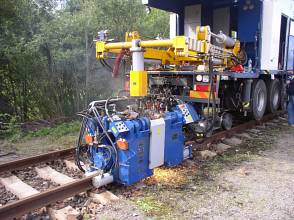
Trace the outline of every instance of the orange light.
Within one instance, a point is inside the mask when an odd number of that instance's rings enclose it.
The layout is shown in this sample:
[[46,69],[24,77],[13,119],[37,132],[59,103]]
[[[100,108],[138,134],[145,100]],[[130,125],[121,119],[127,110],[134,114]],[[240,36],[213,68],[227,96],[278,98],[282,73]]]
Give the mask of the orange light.
[[118,148],[122,150],[127,150],[128,148],[128,143],[125,139],[119,138],[121,139],[118,139],[116,143],[117,143]]
[[88,134],[85,136],[85,140],[86,144],[89,144],[93,142],[93,137]]

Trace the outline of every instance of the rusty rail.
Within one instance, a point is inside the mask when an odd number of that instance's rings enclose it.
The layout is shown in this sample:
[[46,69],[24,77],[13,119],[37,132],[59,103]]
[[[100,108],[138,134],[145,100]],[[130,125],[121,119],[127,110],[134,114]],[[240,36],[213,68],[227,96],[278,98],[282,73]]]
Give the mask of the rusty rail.
[[19,217],[24,214],[28,213],[28,212],[39,208],[44,207],[57,201],[62,200],[88,190],[92,188],[92,176],[79,180],[77,180],[71,183],[64,185],[58,187],[26,198],[11,203],[4,206],[0,207],[0,219],[12,219],[16,217]]
[[63,158],[72,155],[74,152],[74,148],[69,148],[71,149],[67,149],[56,151],[50,152],[48,153],[35,156],[17,160],[1,164],[0,165],[0,173],[14,170],[25,167],[30,166],[34,164],[50,161],[55,160],[58,158]]
[[215,143],[225,138],[229,138],[233,136],[238,133],[245,131],[245,130],[254,128],[254,127],[271,120],[278,116],[282,115],[285,112],[281,111],[274,114],[270,114],[266,115],[259,121],[252,120],[236,126],[227,131],[221,131],[214,134],[210,137],[205,140],[204,142],[199,144],[195,143],[193,146],[195,149],[200,150],[207,149],[207,148],[210,144]]

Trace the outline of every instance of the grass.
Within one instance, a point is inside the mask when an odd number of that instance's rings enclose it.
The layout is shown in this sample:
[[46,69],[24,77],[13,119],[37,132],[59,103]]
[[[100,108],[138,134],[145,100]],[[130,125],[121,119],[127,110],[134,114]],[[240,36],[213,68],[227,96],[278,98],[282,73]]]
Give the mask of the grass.
[[0,149],[5,152],[15,152],[21,155],[28,156],[44,153],[49,151],[63,149],[71,147],[75,145],[80,127],[80,121],[71,121],[73,122],[65,123],[61,124],[54,127],[47,128],[42,128],[36,131],[32,131],[27,133],[21,132],[21,129],[15,129],[14,132],[3,140],[0,140]]
[[47,127],[39,129],[40,130],[33,131],[26,133],[22,132],[20,128],[18,129],[14,129],[14,130],[6,139],[11,142],[16,143],[20,141],[29,140],[36,138],[49,137],[54,140],[54,139],[58,139],[68,135],[75,135],[79,132],[80,126],[80,122],[78,121],[74,121],[66,123],[65,123],[58,125],[54,127]]
[[158,217],[166,215],[171,211],[169,207],[168,207],[163,203],[150,196],[139,199],[139,200],[136,201],[137,206],[148,215],[153,215]]
[[42,128],[39,130],[31,132],[30,132],[25,136],[28,138],[40,137],[44,137],[49,136],[53,138],[59,138],[66,135],[73,134],[77,133],[79,131],[80,127],[80,122],[78,121],[72,121],[74,122],[64,123],[52,128]]

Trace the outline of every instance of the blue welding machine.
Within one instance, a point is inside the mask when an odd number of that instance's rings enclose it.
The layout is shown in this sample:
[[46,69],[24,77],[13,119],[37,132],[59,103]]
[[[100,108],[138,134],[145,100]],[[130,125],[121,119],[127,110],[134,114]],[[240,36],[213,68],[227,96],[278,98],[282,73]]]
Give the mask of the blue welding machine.
[[126,140],[128,144],[128,149],[124,150],[118,149],[118,167],[114,173],[115,181],[125,185],[131,185],[145,178],[153,175],[153,170],[149,168],[149,138],[150,134],[149,123],[150,123],[148,118],[143,117],[135,120],[121,121],[112,122],[110,125],[111,131],[116,138],[122,138]]
[[[115,182],[126,185],[131,185],[145,178],[153,175],[153,169],[163,165],[170,167],[176,166],[182,163],[184,159],[191,157],[191,146],[185,146],[185,140],[183,130],[183,125],[199,121],[199,117],[193,106],[186,103],[176,106],[171,112],[165,112],[164,116],[160,118],[151,120],[146,117],[140,117],[136,119],[122,120],[118,118],[115,120],[109,120],[106,116],[99,122],[96,118],[88,119],[86,125],[88,133],[92,138],[93,142],[89,147],[89,157],[92,162],[92,169],[101,170],[110,174]],[[96,137],[97,133],[101,133],[103,129],[108,131],[110,135],[100,135],[99,145]]]
[[178,164],[182,163],[183,159],[184,142],[183,127],[183,116],[180,111],[175,111],[173,112],[167,112],[165,115],[165,137],[164,158],[164,164],[169,167],[178,165]]

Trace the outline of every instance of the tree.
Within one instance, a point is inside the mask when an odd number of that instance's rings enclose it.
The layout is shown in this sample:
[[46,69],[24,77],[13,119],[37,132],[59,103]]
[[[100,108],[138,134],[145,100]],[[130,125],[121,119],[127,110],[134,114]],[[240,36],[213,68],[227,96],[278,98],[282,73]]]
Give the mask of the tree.
[[123,40],[125,31],[139,30],[141,36],[156,37],[158,33],[164,36],[168,33],[168,14],[154,9],[149,16],[145,13],[145,9],[140,0],[70,0],[64,1],[64,7],[58,10],[58,0],[1,0],[0,9],[0,29],[1,33],[0,40],[0,90],[0,103],[6,106],[0,108],[0,113],[7,112],[21,116],[22,121],[38,118],[46,118],[62,116],[72,116],[78,111],[85,107],[88,102],[94,99],[105,98],[113,94],[121,80],[112,80],[109,71],[105,70],[95,59],[95,47],[93,40],[97,35],[97,31],[108,29],[112,37],[118,40]]

